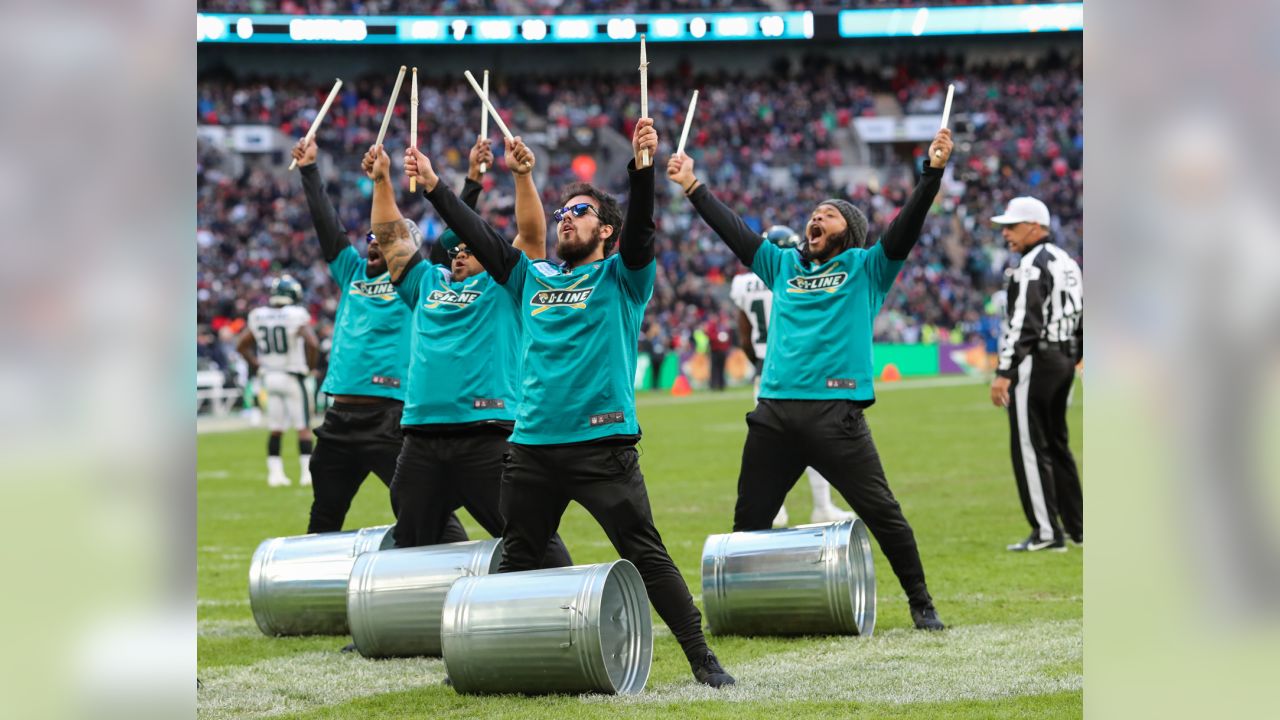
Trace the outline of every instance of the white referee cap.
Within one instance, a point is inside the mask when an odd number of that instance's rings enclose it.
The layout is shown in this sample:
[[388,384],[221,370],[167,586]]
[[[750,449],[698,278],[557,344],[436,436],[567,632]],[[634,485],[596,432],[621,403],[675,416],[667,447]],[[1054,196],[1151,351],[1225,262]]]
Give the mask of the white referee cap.
[[1004,214],[992,217],[991,222],[998,224],[1015,224],[1023,222],[1029,222],[1036,223],[1047,228],[1050,224],[1050,214],[1046,205],[1038,199],[1022,195],[1011,200]]

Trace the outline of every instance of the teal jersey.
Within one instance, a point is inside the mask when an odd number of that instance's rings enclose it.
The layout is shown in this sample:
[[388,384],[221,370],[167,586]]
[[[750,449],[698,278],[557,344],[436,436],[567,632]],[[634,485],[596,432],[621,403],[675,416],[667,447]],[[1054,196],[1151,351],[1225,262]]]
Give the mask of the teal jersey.
[[617,253],[601,261],[585,264],[567,272],[552,262],[521,257],[503,285],[517,301],[521,330],[520,353],[523,362],[522,397],[511,442],[532,445],[576,443],[612,436],[639,436],[640,429],[635,413],[634,384],[637,362],[637,343],[644,310],[653,290],[657,264],[651,261],[638,271],[627,268]]
[[366,262],[353,247],[346,246],[329,265],[331,276],[342,290],[335,321],[334,335],[328,371],[322,390],[326,394],[376,396],[403,400],[405,375],[408,364],[408,344],[410,333],[409,310],[399,298],[387,272],[372,278],[366,277]]
[[396,288],[413,315],[408,382],[402,425],[461,424],[483,422],[513,422],[519,397],[517,390],[519,371],[517,306],[514,298],[495,283],[487,271],[455,283],[443,267],[423,260],[410,268]]
[[839,399],[873,402],[873,321],[904,262],[887,258],[879,242],[869,249],[851,248],[820,265],[808,266],[795,249],[784,250],[766,241],[756,250],[751,269],[773,293],[768,343],[759,397],[769,399]]

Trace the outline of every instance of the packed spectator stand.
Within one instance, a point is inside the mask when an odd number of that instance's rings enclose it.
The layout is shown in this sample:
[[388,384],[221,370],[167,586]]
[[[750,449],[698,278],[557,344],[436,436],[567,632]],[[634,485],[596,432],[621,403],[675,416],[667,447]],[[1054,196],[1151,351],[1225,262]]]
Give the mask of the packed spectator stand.
[[[880,172],[850,186],[837,186],[829,170],[845,163],[847,131],[855,117],[874,116],[888,107],[905,114],[939,113],[947,82],[956,84],[956,153],[934,213],[876,322],[876,340],[909,343],[975,337],[1011,260],[996,231],[986,221],[1013,196],[1031,193],[1047,202],[1055,218],[1054,239],[1078,260],[1082,260],[1083,193],[1083,83],[1080,54],[1051,52],[1033,62],[966,64],[953,55],[919,55],[858,66],[823,57],[777,63],[766,73],[694,72],[686,65],[669,74],[651,74],[649,105],[669,152],[676,141],[690,91],[701,89],[697,118],[687,146],[700,178],[757,229],[784,223],[800,232],[811,209],[825,197],[847,197],[869,214],[872,238],[889,223],[911,189],[925,143],[914,148],[915,159],[881,149],[872,159]],[[323,339],[338,303],[338,291],[328,276],[296,178],[267,163],[248,164],[236,175],[219,151],[201,145],[197,165],[198,323],[215,334],[264,302],[271,275],[288,271],[300,279]],[[732,326],[735,312],[728,300],[729,279],[744,268],[664,179],[658,183],[658,278],[641,345],[688,353],[696,333],[714,319]],[[566,139],[579,127],[605,128],[627,137],[640,110],[636,77],[586,74],[576,77],[493,78],[492,97],[517,132],[536,130],[542,140],[540,186],[546,208],[559,207],[558,189],[583,176]],[[330,158],[327,181],[354,243],[361,248],[368,223],[370,185],[359,169],[359,158],[377,134],[389,90],[386,77],[350,78],[317,136],[322,153]],[[197,123],[207,125],[262,124],[300,138],[328,91],[312,81],[285,77],[231,77],[209,72],[198,83]],[[420,86],[420,144],[448,178],[460,179],[477,129],[478,103],[465,81],[425,78]],[[499,166],[488,174],[479,210],[498,228],[513,236],[511,182],[495,140]],[[404,215],[419,220],[429,241],[443,230],[427,203],[406,193],[400,198]],[[407,106],[401,102],[387,137],[394,158],[407,137]],[[777,189],[778,170],[790,179],[786,190]]]

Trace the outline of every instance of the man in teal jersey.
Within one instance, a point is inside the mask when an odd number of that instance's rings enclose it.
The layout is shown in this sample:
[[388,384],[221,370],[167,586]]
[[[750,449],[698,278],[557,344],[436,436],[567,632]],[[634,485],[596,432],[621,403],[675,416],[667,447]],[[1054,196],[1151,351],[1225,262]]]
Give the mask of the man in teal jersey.
[[[680,642],[697,680],[717,688],[734,682],[709,649],[701,628],[701,617],[654,524],[635,445],[640,436],[634,400],[637,342],[643,315],[654,285],[654,167],[639,168],[642,149],[656,155],[657,135],[650,118],[639,119],[633,137],[634,164],[629,167],[630,191],[625,221],[615,198],[587,184],[573,184],[564,193],[564,207],[552,214],[558,226],[558,252],[563,264],[530,259],[506,243],[499,234],[456,198],[434,172],[428,159],[413,147],[406,151],[406,172],[416,175],[442,218],[475,255],[492,278],[516,300],[522,325],[521,348],[523,391],[501,487],[501,509],[507,521],[501,572],[535,569],[570,500],[578,501],[596,518],[621,556],[637,566],[655,609]],[[475,358],[472,363],[485,364],[488,358]]]
[[[315,164],[318,149],[314,139],[302,138],[291,153],[299,163],[304,190],[322,251],[333,279],[343,291],[337,310],[329,369],[321,391],[331,395],[333,402],[316,434],[318,442],[310,463],[313,497],[308,533],[340,531],[356,492],[371,471],[389,486],[392,481],[402,439],[400,427],[404,395],[402,385],[408,365],[409,312],[396,295],[377,236],[369,236],[367,258],[362,258],[351,245]],[[450,543],[468,539],[456,517],[451,517],[446,534]]]
[[800,249],[783,249],[766,242],[694,176],[694,161],[683,154],[670,158],[667,177],[680,186],[704,220],[774,294],[759,403],[749,415],[734,518],[734,531],[766,530],[806,465],[815,468],[841,493],[876,538],[907,595],[915,627],[928,630],[943,630],[929,594],[914,534],[889,486],[862,410],[874,403],[872,345],[873,321],[920,232],[953,148],[949,130],[943,128],[934,136],[920,183],[878,243],[867,249],[867,221],[862,212],[843,198],[823,201],[812,212]]
[[[390,492],[397,519],[394,535],[397,548],[439,544],[452,511],[463,505],[492,536],[501,536],[505,523],[499,507],[499,484],[519,394],[516,383],[519,370],[517,305],[512,297],[497,286],[465,247],[451,242],[452,269],[424,260],[407,228],[415,225],[401,216],[389,178],[390,159],[381,147],[373,147],[364,158],[364,169],[374,180],[372,222],[400,298],[410,309],[413,334],[402,428],[404,439]],[[515,208],[518,232],[513,245],[533,258],[545,256],[546,222],[531,171],[537,158],[519,138],[507,143],[508,164],[515,176]],[[561,568],[573,564],[560,539],[554,537],[542,565]],[[471,174],[477,177],[481,157],[476,146],[471,153]]]

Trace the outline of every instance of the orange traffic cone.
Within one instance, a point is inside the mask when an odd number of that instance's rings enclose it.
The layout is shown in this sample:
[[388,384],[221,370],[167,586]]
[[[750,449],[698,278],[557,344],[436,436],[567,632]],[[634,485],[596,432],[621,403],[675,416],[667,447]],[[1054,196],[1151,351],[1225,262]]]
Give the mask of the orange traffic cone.
[[682,374],[679,374],[672,386],[671,393],[672,395],[678,397],[688,396],[692,393],[692,389],[686,377]]
[[887,363],[882,371],[880,379],[885,382],[894,382],[902,380],[902,375],[894,363]]

